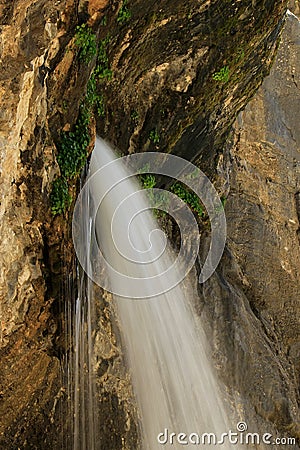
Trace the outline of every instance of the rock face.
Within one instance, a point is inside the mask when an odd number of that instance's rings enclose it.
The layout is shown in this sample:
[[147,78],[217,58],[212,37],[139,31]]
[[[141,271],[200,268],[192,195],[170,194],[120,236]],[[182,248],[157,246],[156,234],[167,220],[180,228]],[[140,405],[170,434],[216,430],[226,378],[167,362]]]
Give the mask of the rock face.
[[[54,173],[54,153],[47,132],[47,89],[40,76],[50,47],[57,32],[53,17],[57,10],[49,2],[22,2],[1,2],[1,134],[1,203],[0,210],[1,260],[0,264],[1,320],[1,406],[0,447],[5,448],[35,448],[39,445],[51,448],[51,441],[46,432],[41,439],[41,430],[51,430],[51,411],[59,395],[61,387],[59,360],[50,355],[51,339],[56,325],[50,310],[52,302],[48,294],[47,284],[48,262],[47,257],[46,230],[50,221],[48,201],[49,185]],[[31,427],[30,445],[26,430]]]
[[[299,372],[299,294],[300,290],[299,269],[300,260],[299,231],[300,146],[300,134],[298,125],[299,105],[299,63],[300,49],[299,44],[300,24],[296,17],[288,15],[278,55],[270,75],[265,81],[253,100],[240,115],[236,127],[236,144],[232,152],[232,203],[236,203],[229,218],[229,224],[237,224],[230,234],[232,241],[232,249],[241,262],[243,272],[248,280],[252,299],[252,306],[262,314],[266,313],[265,320],[277,331],[281,349],[286,351]],[[239,209],[251,218],[251,226],[243,222],[243,217],[237,218],[234,211]],[[241,235],[241,230],[247,230],[248,243],[239,242],[237,234]],[[239,252],[243,252],[242,262]]]
[[[69,297],[64,285],[73,257],[70,230],[71,214],[53,218],[50,212],[49,199],[52,181],[59,172],[55,147],[62,129],[68,130],[76,118],[80,101],[95,61],[84,63],[79,60],[73,37],[76,25],[87,21],[101,40],[110,35],[108,58],[113,77],[100,88],[105,104],[105,117],[98,120],[98,130],[123,151],[158,150],[172,152],[196,160],[209,175],[215,175],[217,167],[229,176],[224,182],[224,192],[230,190],[226,211],[230,225],[228,247],[220,271],[200,294],[207,320],[218,317],[218,327],[214,329],[216,357],[221,359],[226,370],[221,375],[236,397],[240,412],[254,427],[261,417],[271,429],[296,435],[296,378],[299,374],[296,309],[300,291],[296,273],[299,266],[299,181],[294,160],[299,143],[295,128],[289,145],[282,141],[294,128],[295,114],[289,114],[287,110],[299,86],[296,69],[289,72],[291,100],[282,97],[284,82],[271,81],[274,94],[267,94],[266,86],[240,117],[231,148],[228,144],[222,161],[218,156],[223,150],[230,126],[239,110],[244,107],[270,68],[284,16],[286,2],[277,0],[247,1],[167,1],[128,1],[128,18],[119,20],[123,5],[120,1],[92,0],[88,1],[2,0],[0,4],[1,24],[1,57],[0,173],[1,193],[0,216],[0,308],[1,313],[0,344],[0,447],[7,450],[24,449],[69,448],[66,426],[67,397],[62,371],[66,349],[65,339],[64,302]],[[99,367],[100,415],[104,431],[102,445],[106,450],[137,449],[136,420],[128,412],[131,395],[115,332],[111,328],[106,298],[98,304],[104,333],[98,344],[103,359]],[[283,112],[284,122],[268,119],[267,104],[272,109],[275,103]],[[275,75],[281,74],[286,64],[279,61],[288,53],[286,48],[281,53]],[[262,123],[258,130],[252,112],[259,110]],[[298,26],[289,18],[290,28]],[[293,45],[290,55],[297,59]],[[151,132],[156,133],[157,139],[151,139]]]
[[[1,193],[0,216],[1,255],[0,268],[1,356],[0,389],[1,395],[0,416],[0,447],[5,449],[28,448],[60,448],[63,441],[59,416],[59,405],[65,397],[63,386],[62,369],[63,360],[58,358],[60,351],[58,336],[63,337],[59,316],[62,306],[62,280],[65,273],[62,250],[68,258],[68,227],[66,218],[59,218],[54,222],[48,205],[52,179],[58,172],[53,141],[47,120],[53,112],[54,95],[50,94],[51,82],[56,85],[56,96],[63,96],[60,90],[63,82],[72,72],[74,78],[77,70],[71,65],[74,57],[71,51],[65,58],[64,53],[78,19],[79,12],[73,1],[49,2],[42,0],[38,1],[0,1],[1,23],[1,76],[0,173]],[[84,74],[71,83],[73,91],[74,116],[85,80],[89,74]],[[58,79],[56,68],[61,69],[63,64],[64,74]],[[55,107],[58,112],[62,104],[57,102]],[[69,67],[65,61],[71,57]]]
[[[283,2],[262,2],[258,9],[246,2],[202,2],[188,1],[179,6],[167,1],[162,4],[139,0],[130,7],[132,14],[130,22],[118,27],[108,22],[110,34],[109,54],[114,75],[103,91],[106,102],[106,119],[99,121],[98,128],[112,143],[125,152],[156,150],[173,153],[191,159],[198,157],[202,167],[213,174],[216,155],[221,149],[229,128],[237,113],[253,94],[269,70],[275,48],[276,37],[282,24]],[[151,131],[156,133],[160,143],[151,141]]]
[[[244,411],[249,429],[299,438],[299,391],[300,281],[299,277],[300,257],[299,234],[300,137],[298,124],[299,112],[299,51],[300,21],[289,12],[275,64],[259,90],[235,122],[232,143],[225,152],[224,181],[231,186],[226,206],[228,229],[227,247],[220,271],[204,288],[203,294],[206,314],[212,325],[216,354],[225,370],[223,374],[232,390],[232,397],[237,399],[236,411]],[[296,444],[287,448],[299,448]]]

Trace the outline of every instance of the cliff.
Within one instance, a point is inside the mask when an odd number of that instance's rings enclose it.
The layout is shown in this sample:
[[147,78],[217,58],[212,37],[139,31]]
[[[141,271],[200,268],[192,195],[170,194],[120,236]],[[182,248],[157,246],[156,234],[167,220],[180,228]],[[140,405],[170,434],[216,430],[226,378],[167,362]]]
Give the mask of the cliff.
[[226,280],[221,289],[224,294],[219,304],[228,320],[228,328],[220,333],[218,339],[229,339],[233,344],[227,372],[237,374],[232,384],[241,393],[241,397],[252,405],[252,409],[259,419],[261,432],[269,427],[270,421],[282,433],[299,437],[299,354],[300,318],[299,300],[300,285],[299,272],[300,262],[299,229],[300,135],[297,123],[299,115],[299,41],[300,23],[298,18],[289,12],[287,18],[278,53],[270,74],[254,97],[235,121],[231,147],[226,154],[226,169],[230,190],[226,207],[228,226],[227,255],[222,266],[222,279]]
[[[229,192],[225,208],[228,226],[227,245],[221,266],[215,277],[206,284],[201,295],[204,300],[204,309],[213,329],[212,336],[216,353],[224,369],[223,375],[231,388],[233,397],[245,415],[249,428],[299,438],[299,300],[299,260],[300,256],[299,237],[299,131],[296,123],[299,113],[299,20],[289,12],[287,18],[278,53],[270,74],[265,80],[255,96],[238,116],[226,149],[219,161],[220,185]],[[293,445],[287,448],[299,448]]]
[[[298,26],[290,16],[276,64],[257,95],[240,115],[230,136],[230,130],[238,112],[245,107],[270,70],[285,17],[286,2],[275,0],[247,1],[153,1],[65,0],[53,2],[46,0],[4,1],[0,3],[1,25],[1,64],[0,172],[1,190],[0,221],[1,368],[0,377],[0,447],[7,449],[67,448],[66,416],[67,396],[62,371],[66,350],[65,333],[64,304],[69,295],[66,278],[72,272],[73,252],[70,236],[71,208],[60,215],[53,216],[53,183],[66,168],[58,164],[62,133],[68,137],[77,119],[83,99],[96,105],[98,131],[124,152],[155,150],[171,152],[196,161],[209,176],[215,179],[221,193],[227,196],[226,210],[229,226],[227,247],[220,270],[198,295],[203,314],[211,324],[216,359],[222,362],[222,376],[250,426],[273,432],[297,436],[297,380],[299,376],[299,323],[297,319],[299,291],[299,237],[299,138],[295,124],[299,82],[297,78]],[[104,449],[137,448],[137,420],[132,407],[128,376],[113,332],[106,301],[104,297],[99,304],[104,330],[99,350],[103,357],[99,373]],[[93,38],[86,34],[81,42],[79,38],[86,22],[98,44],[98,61],[93,53]],[[68,189],[74,200],[78,187],[78,177],[68,177]],[[90,80],[100,64],[102,77],[95,90]],[[93,137],[96,122],[92,119],[83,131]]]

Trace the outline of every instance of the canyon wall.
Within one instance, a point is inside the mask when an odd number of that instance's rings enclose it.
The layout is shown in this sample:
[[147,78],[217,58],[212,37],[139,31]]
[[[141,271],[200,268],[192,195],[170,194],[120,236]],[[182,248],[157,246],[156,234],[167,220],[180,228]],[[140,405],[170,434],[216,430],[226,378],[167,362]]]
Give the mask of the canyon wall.
[[[246,411],[253,410],[253,415],[261,432],[270,428],[270,421],[282,434],[299,437],[299,364],[300,308],[299,297],[300,291],[299,198],[300,176],[299,92],[300,23],[298,18],[289,12],[287,18],[278,53],[270,74],[254,97],[239,115],[234,125],[232,144],[228,146],[223,167],[224,182],[229,184],[229,193],[226,205],[226,215],[228,223],[227,247],[217,291],[222,293],[214,308],[221,311],[227,319],[222,331],[215,329],[217,346],[222,353],[227,353],[227,377],[234,373],[231,384],[247,404]],[[222,349],[222,339],[231,346],[232,353]]]

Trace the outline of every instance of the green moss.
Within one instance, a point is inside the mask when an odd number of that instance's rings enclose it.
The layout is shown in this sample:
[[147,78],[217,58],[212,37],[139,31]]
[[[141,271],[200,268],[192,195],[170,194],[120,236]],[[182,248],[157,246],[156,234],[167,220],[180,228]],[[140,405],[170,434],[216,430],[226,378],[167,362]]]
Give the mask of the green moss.
[[134,109],[131,113],[131,119],[135,122],[137,122],[139,119],[139,113],[135,110]]
[[107,24],[107,16],[103,16],[103,18],[102,18],[100,23],[102,26],[106,26]]
[[170,191],[185,202],[195,213],[197,213],[200,218],[204,216],[204,210],[203,206],[200,201],[199,197],[193,192],[186,187],[181,183],[180,182],[176,182],[171,186]]
[[[107,46],[109,38],[99,41],[97,61],[96,65],[87,84],[86,93],[81,103],[77,119],[71,130],[62,132],[57,147],[58,154],[57,159],[60,169],[61,177],[54,181],[52,187],[52,191],[50,195],[51,210],[54,215],[64,213],[71,203],[71,198],[69,194],[69,186],[70,180],[78,176],[87,159],[90,136],[89,126],[91,117],[94,112],[101,117],[105,115],[104,94],[98,90],[104,79],[110,79],[112,76],[112,72],[109,67],[107,52]],[[75,43],[79,50],[78,58],[88,64],[97,53],[96,35],[84,24],[76,28]]]
[[122,6],[121,7],[118,13],[117,20],[118,23],[122,24],[128,21],[131,17],[131,11],[128,9],[127,4],[127,0],[123,0]]
[[230,70],[228,66],[223,66],[219,71],[214,73],[213,75],[213,79],[216,81],[219,81],[223,83],[227,83],[229,80]]
[[99,43],[98,50],[97,63],[94,72],[96,76],[99,80],[102,79],[106,78],[111,79],[112,77],[112,71],[109,66],[109,64],[107,52],[107,47],[110,39],[111,38],[107,37],[106,38],[100,41]]
[[85,24],[76,27],[75,44],[79,51],[78,56],[79,60],[83,61],[83,62],[87,63],[91,62],[94,57],[96,56],[97,52],[97,45],[96,36],[90,28]]
[[52,186],[52,190],[50,195],[50,199],[51,211],[54,216],[60,214],[64,213],[69,207],[72,201],[72,198],[69,193],[69,189],[67,180],[62,177],[58,177],[53,183]]
[[140,175],[140,180],[142,185],[144,189],[151,189],[155,187],[156,185],[156,179],[154,175],[148,174],[142,174],[144,175]]
[[[200,218],[204,218],[205,214],[203,206],[197,194],[193,192],[187,187],[180,182],[175,182],[170,188],[169,190],[178,197],[186,203]],[[152,189],[156,187],[157,181],[155,175],[151,174],[143,173],[139,177],[141,184],[144,189],[149,189],[149,193],[148,197],[150,201],[152,206],[161,207],[166,206],[166,197],[163,192],[153,192]],[[161,217],[166,214],[162,211],[155,208],[154,212],[157,217]],[[196,169],[194,174],[190,174],[192,179],[198,173]],[[149,167],[144,167],[143,171],[149,170]]]
[[230,34],[231,30],[237,29],[239,26],[239,19],[237,15],[235,14],[230,17],[228,16],[224,16],[222,10],[224,6],[219,5],[219,11],[221,19],[222,17],[220,24],[214,32],[215,39],[220,41],[223,40]]
[[86,94],[85,103],[87,107],[90,111],[94,111],[95,110],[99,117],[103,117],[105,113],[104,99],[103,94],[98,91],[97,86],[97,77],[95,71],[93,71],[87,85],[87,90]]
[[[151,174],[143,174],[139,176],[141,184],[144,189],[148,190],[147,196],[151,205],[154,209],[153,210],[154,215],[157,219],[161,219],[167,215],[163,210],[166,203],[166,199],[164,193],[165,192],[153,191],[156,186],[157,181],[155,176]],[[144,171],[150,169],[144,168]]]
[[73,178],[78,175],[86,160],[87,154],[87,150],[90,140],[89,128],[90,114],[85,106],[81,105],[77,120],[72,131],[62,132],[60,142],[58,145],[58,153],[57,160],[63,177],[67,179]]
[[154,144],[158,144],[160,140],[160,138],[159,134],[156,129],[150,131],[149,136],[150,142],[151,140]]

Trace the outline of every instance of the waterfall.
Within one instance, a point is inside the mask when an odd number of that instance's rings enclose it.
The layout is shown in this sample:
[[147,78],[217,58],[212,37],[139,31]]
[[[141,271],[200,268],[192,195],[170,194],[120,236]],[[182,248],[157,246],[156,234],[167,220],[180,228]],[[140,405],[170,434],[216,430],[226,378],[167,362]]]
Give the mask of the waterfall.
[[[174,258],[163,233],[159,228],[149,209],[146,196],[133,177],[128,178],[128,169],[120,162],[116,164],[116,156],[108,145],[98,137],[89,167],[89,188],[79,199],[73,222],[73,237],[85,257],[91,274],[103,269],[98,260],[98,244],[107,264],[111,266],[109,284],[116,307],[124,351],[130,372],[134,391],[141,419],[142,441],[143,450],[162,449],[167,434],[167,448],[181,449],[183,444],[178,442],[178,434],[183,433],[188,436],[193,433],[215,433],[218,438],[229,429],[228,421],[222,397],[209,356],[210,350],[200,321],[194,312],[192,287],[175,281],[180,277],[178,269],[168,272]],[[92,281],[87,281],[86,286],[79,289],[79,297],[85,297],[85,320],[82,326],[83,298],[77,300],[75,327],[76,336],[75,349],[77,353],[75,364],[75,429],[74,450],[98,449],[96,439],[86,444],[80,437],[80,431],[88,424],[90,434],[95,432],[94,427],[95,418],[89,409],[96,407],[92,403],[84,405],[85,398],[94,398],[92,380],[87,377],[92,374],[91,357],[81,361],[80,353],[91,355],[92,335]],[[131,292],[134,279],[137,279],[137,295],[120,296],[120,290]],[[221,447],[227,449],[232,448],[226,441]],[[81,331],[88,337],[81,343]],[[172,440],[170,445],[170,433],[176,433]],[[95,176],[101,167],[101,176]],[[126,275],[120,279],[119,272]],[[190,448],[196,445],[184,445]]]

